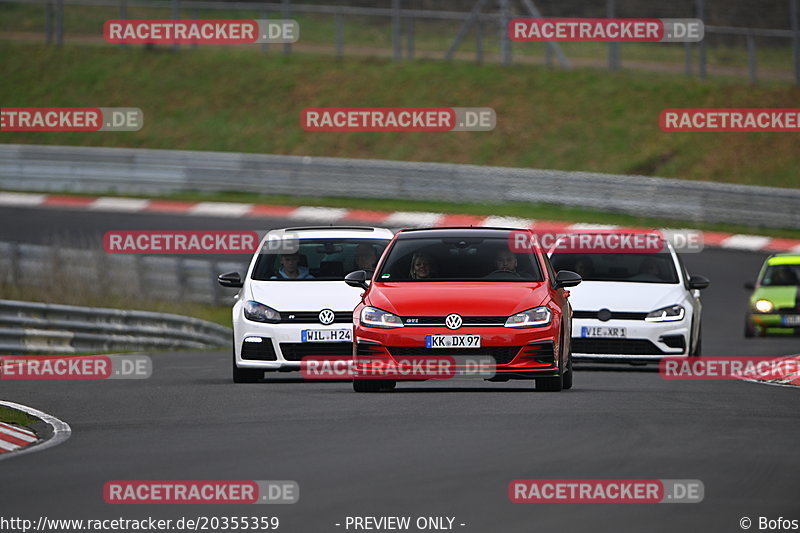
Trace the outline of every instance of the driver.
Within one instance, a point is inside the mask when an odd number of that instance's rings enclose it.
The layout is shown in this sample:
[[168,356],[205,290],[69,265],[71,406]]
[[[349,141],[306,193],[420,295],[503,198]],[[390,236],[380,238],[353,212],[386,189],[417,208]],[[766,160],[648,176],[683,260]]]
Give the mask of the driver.
[[516,254],[509,250],[502,250],[496,255],[495,262],[496,271],[504,271],[517,273],[518,262]]
[[436,272],[436,268],[432,258],[428,253],[416,253],[412,258],[411,264],[410,277],[412,279],[430,279]]
[[280,255],[280,262],[281,266],[279,270],[278,276],[274,276],[273,279],[313,279],[313,275],[311,275],[308,268],[299,264],[300,262],[300,254],[298,253]]

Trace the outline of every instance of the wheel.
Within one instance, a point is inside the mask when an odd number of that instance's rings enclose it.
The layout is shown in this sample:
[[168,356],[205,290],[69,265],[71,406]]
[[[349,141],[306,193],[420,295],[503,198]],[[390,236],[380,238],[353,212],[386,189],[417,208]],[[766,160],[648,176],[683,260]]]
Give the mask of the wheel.
[[264,374],[264,370],[258,369],[241,369],[236,366],[235,351],[233,354],[232,371],[233,383],[254,383],[263,378]]
[[573,383],[573,379],[572,358],[570,352],[568,359],[567,368],[563,375],[562,386],[564,390],[568,390],[572,388]]
[[554,377],[540,378],[535,378],[536,384],[536,391],[553,392],[558,392],[562,391],[563,387],[563,375],[559,375]]
[[756,332],[751,320],[749,316],[746,316],[745,320],[744,333],[745,338],[752,338],[756,336]]
[[698,337],[697,340],[696,345],[690,356],[696,357],[700,357],[702,353],[702,337],[700,333],[698,333]]
[[396,384],[397,384],[396,380],[385,380],[383,381],[382,382],[382,389],[385,390],[393,390],[396,388]]
[[372,379],[353,379],[353,391],[360,393],[366,393],[379,392],[381,388],[382,384],[382,380]]

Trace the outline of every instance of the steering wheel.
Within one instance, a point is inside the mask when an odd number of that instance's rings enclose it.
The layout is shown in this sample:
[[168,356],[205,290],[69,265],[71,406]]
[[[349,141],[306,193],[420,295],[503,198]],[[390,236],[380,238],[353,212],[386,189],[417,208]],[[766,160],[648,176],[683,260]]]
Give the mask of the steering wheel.
[[497,275],[495,274],[506,275],[511,275],[518,278],[521,277],[519,273],[514,271],[503,269],[499,269],[491,272],[487,277]]

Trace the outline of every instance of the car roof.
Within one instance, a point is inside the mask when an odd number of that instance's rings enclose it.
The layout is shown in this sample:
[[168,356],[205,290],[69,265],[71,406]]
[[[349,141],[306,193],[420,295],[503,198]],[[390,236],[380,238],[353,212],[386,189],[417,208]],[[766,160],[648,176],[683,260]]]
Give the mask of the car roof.
[[270,230],[267,234],[268,237],[279,238],[290,235],[295,238],[303,239],[328,238],[382,239],[389,240],[395,235],[389,228],[362,226],[303,226],[301,227],[292,227]]
[[426,228],[404,229],[398,232],[396,239],[404,239],[441,238],[472,237],[489,238],[493,237],[498,238],[507,238],[510,233],[516,231],[528,231],[530,230],[519,228],[474,227],[469,226],[467,227],[446,227]]
[[776,265],[789,265],[800,264],[800,254],[790,253],[783,253],[779,254],[776,254],[767,259],[767,264],[771,266]]

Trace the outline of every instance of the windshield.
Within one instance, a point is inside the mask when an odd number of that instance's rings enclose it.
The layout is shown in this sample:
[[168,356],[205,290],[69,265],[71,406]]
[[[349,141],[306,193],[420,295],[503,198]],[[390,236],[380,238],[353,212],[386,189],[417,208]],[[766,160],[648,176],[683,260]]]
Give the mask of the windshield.
[[765,271],[760,283],[763,286],[800,286],[800,264],[788,264],[786,265],[769,265]]
[[649,283],[678,283],[678,277],[672,256],[668,253],[615,253],[603,254],[581,253],[568,253],[564,254],[554,253],[551,257],[551,261],[555,270],[568,270],[576,272],[586,281],[603,281]]
[[508,237],[493,238],[449,237],[447,238],[428,238],[400,239],[395,242],[376,280],[397,282],[410,281],[509,281],[542,282],[543,278],[538,262],[532,252],[514,253],[509,248]]
[[253,270],[252,279],[263,281],[322,281],[343,280],[346,274],[358,270],[373,271],[383,251],[388,244],[388,240],[346,238],[322,238],[297,240],[291,250],[278,250],[285,253],[271,252],[260,253]]

